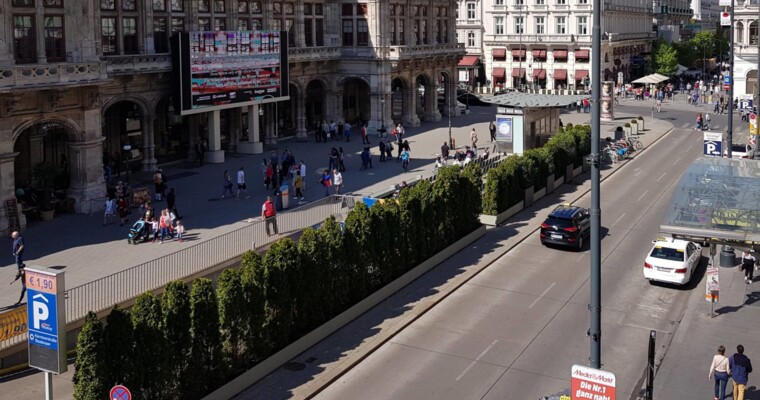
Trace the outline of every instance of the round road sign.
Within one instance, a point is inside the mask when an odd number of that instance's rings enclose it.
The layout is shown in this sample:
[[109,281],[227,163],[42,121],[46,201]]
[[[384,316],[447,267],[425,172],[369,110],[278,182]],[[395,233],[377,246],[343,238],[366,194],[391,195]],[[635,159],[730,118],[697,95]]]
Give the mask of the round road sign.
[[110,394],[109,399],[112,400],[132,400],[131,393],[125,386],[120,385],[116,385],[110,390]]
[[755,113],[751,113],[749,116],[749,119],[752,121],[756,120],[757,116]]

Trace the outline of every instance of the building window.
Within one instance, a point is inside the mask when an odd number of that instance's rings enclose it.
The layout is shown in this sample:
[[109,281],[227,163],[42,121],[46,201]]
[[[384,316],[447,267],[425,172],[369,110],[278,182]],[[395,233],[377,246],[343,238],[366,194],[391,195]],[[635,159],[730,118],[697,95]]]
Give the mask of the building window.
[[467,46],[470,47],[474,47],[475,45],[475,36],[474,32],[468,32],[467,37]]
[[514,33],[519,34],[523,34],[524,32],[524,17],[520,16],[516,17],[514,17]]
[[201,31],[211,31],[211,22],[209,18],[198,18],[198,29]]
[[[343,4],[341,8],[342,24],[342,46],[367,46],[369,43],[368,27],[367,23],[368,7],[366,3],[357,3],[354,8],[354,4]],[[355,32],[355,28],[357,37],[354,38]]]
[[588,0],[578,0],[578,4],[582,4],[584,5],[588,4]]
[[504,17],[495,17],[494,20],[495,34],[498,35],[503,35],[504,33]]
[[466,5],[467,9],[467,19],[470,20],[474,20],[476,17],[476,4],[472,2],[468,2]]
[[354,23],[352,19],[344,19],[342,22],[342,46],[353,46],[353,37]]
[[101,10],[108,10],[112,11],[115,10],[115,0],[100,0],[100,4]]
[[137,31],[137,22],[136,18],[128,17],[130,18],[122,18],[122,30],[123,38],[124,54],[139,54]]
[[162,17],[160,18],[154,18],[153,23],[153,29],[154,51],[157,53],[168,53],[167,19]]
[[504,0],[495,0],[494,3],[494,5],[501,6],[505,5],[504,4]]
[[122,0],[122,10],[125,11],[136,11],[136,4],[135,0]]
[[198,4],[198,11],[202,13],[209,13],[210,11],[210,7],[209,0],[200,0]]
[[357,19],[357,46],[368,46],[369,43],[368,24],[366,19]]
[[560,5],[564,5],[566,4],[566,0],[557,0],[557,4]]
[[225,13],[225,1],[223,0],[215,0],[214,3],[214,12],[217,13]]
[[565,34],[566,32],[566,17],[562,16],[558,17],[555,17],[556,25],[556,33],[559,34]]
[[34,7],[34,1],[32,0],[13,0],[12,3],[12,7],[24,8],[33,7]]
[[44,7],[47,8],[62,8],[63,6],[63,0],[44,0]]
[[545,34],[545,17],[541,16],[542,17],[535,17],[535,22],[536,34]]
[[517,6],[523,6],[524,4],[524,0],[515,0],[514,4]]
[[45,34],[45,50],[47,61],[61,62],[66,60],[65,41],[63,20],[63,16],[45,16],[44,20]]
[[545,0],[536,0],[536,3],[534,4],[539,5],[545,5]]
[[295,20],[291,19],[286,19],[285,22],[285,29],[287,33],[288,37],[288,44],[291,48],[296,46],[295,39]]
[[577,27],[578,25],[577,33],[580,35],[587,35],[588,33],[588,24],[587,17],[585,16],[580,16],[578,17],[577,18]]
[[405,9],[404,5],[399,4],[395,4],[390,6],[391,26],[391,45],[405,45]]
[[118,52],[117,42],[116,22],[116,18],[112,17],[105,17],[101,19],[101,39],[102,51],[103,55],[112,55]]
[[32,63],[36,62],[36,39],[33,15],[14,15],[13,19],[14,23],[14,54],[16,63]]
[[437,43],[450,43],[448,38],[449,34],[448,29],[448,8],[443,7],[439,7],[437,12],[436,31],[436,39]]
[[153,0],[152,2],[152,6],[154,11],[165,11],[166,7],[166,5],[165,0]]
[[324,32],[323,9],[323,5],[320,3],[304,3],[304,33],[305,45],[309,47],[318,46],[324,46]]
[[172,32],[184,32],[185,29],[184,24],[184,18],[180,17],[175,17],[171,19],[172,27]]
[[171,0],[171,10],[177,12],[182,12],[183,10],[183,0]]

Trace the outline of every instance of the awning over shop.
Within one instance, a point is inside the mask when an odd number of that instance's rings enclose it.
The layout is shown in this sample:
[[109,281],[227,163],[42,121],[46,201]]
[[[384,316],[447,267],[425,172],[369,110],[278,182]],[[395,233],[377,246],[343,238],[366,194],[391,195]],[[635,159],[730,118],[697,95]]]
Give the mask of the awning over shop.
[[554,50],[553,53],[554,58],[557,59],[567,59],[568,55],[568,51],[566,50]]
[[730,159],[718,157],[703,157],[694,161],[683,174],[672,196],[665,214],[664,222],[660,226],[661,232],[677,237],[705,243],[726,243],[740,247],[760,249],[760,161],[749,159]]
[[533,50],[532,52],[532,56],[535,58],[546,58],[546,50]]
[[515,77],[523,78],[525,75],[525,68],[513,68],[512,72],[512,76]]
[[535,79],[545,79],[546,77],[546,70],[544,69],[533,69],[532,76]]
[[587,70],[576,70],[575,73],[575,80],[580,80],[585,78],[589,76],[589,71]]
[[513,49],[512,52],[512,57],[515,58],[521,58],[525,57],[526,53],[526,50],[524,49]]
[[479,56],[465,56],[458,62],[458,67],[473,67],[478,64],[479,60]]
[[576,59],[588,59],[590,56],[590,51],[588,50],[575,50],[574,54]]
[[567,78],[567,70],[565,69],[554,69],[554,70],[553,74],[555,82],[557,80],[566,80]]
[[495,79],[501,79],[505,78],[506,74],[506,68],[496,67],[492,69],[492,77]]
[[492,51],[492,57],[495,59],[502,59],[506,58],[506,49],[504,48],[494,48]]

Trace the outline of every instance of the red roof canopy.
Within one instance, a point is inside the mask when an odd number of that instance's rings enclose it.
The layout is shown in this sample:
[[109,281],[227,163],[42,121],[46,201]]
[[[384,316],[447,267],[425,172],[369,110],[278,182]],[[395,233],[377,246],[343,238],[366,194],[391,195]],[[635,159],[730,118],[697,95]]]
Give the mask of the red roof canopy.
[[476,65],[479,61],[479,57],[478,56],[466,55],[459,61],[458,66],[461,67],[472,67]]

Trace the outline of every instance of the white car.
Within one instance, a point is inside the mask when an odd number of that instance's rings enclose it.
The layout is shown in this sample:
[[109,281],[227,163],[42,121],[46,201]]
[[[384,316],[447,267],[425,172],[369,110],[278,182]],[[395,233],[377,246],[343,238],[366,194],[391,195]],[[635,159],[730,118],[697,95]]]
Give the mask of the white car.
[[651,282],[654,281],[665,282],[680,285],[688,283],[701,258],[701,246],[695,243],[684,240],[662,237],[658,237],[653,243],[653,247],[645,259],[643,271],[645,278]]
[[[732,143],[732,159],[747,159],[752,152],[753,148],[751,145],[747,144],[737,143]],[[728,157],[728,153],[727,150],[724,150],[724,157]]]

